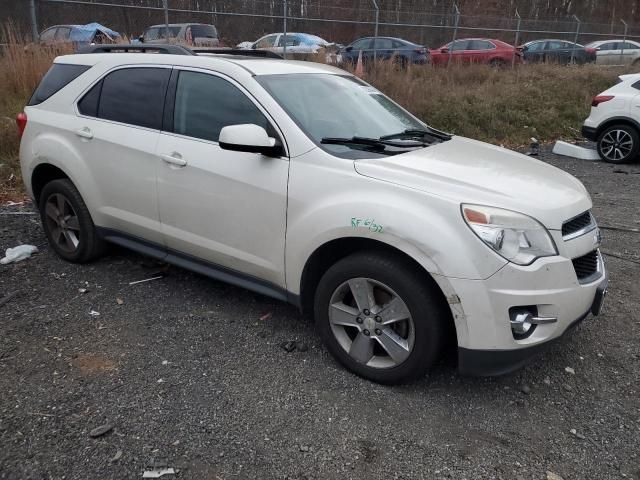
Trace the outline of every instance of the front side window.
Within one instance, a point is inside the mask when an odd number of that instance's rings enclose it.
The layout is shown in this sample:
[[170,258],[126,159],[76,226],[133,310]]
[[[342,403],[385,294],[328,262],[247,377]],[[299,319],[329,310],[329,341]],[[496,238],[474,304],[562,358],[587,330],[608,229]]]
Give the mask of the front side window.
[[393,47],[393,43],[391,39],[381,38],[379,38],[375,40],[375,48],[380,49],[392,49]]
[[614,42],[610,42],[608,43],[602,44],[599,48],[600,51],[606,51],[615,50],[616,48],[616,43]]
[[365,38],[367,39],[362,39],[358,40],[352,44],[352,49],[357,51],[358,50],[365,50],[369,49],[371,43],[371,39]]
[[[293,34],[287,34],[286,37],[286,46],[290,47],[291,46],[298,46],[302,44],[301,39],[299,35]],[[285,36],[283,33],[278,40],[278,46],[282,48],[285,44]]]
[[565,42],[555,41],[551,41],[547,43],[547,50],[557,50],[562,49],[567,47]]
[[271,48],[275,45],[275,40],[276,42],[277,35],[270,35],[260,39],[254,44],[254,48],[258,49]]
[[59,27],[56,32],[55,35],[55,40],[58,41],[65,41],[69,39],[70,35],[71,29],[67,27]]
[[454,42],[448,47],[453,51],[459,51],[466,50],[469,48],[467,47],[469,42],[466,40],[459,40]]
[[266,118],[249,98],[233,84],[219,77],[203,73],[187,71],[181,71],[178,78],[175,99],[173,129],[175,133],[196,138],[217,142],[222,128],[229,125],[246,124],[256,124],[270,131],[269,123]]
[[124,68],[110,73],[97,84],[78,102],[78,109],[82,114],[108,120],[159,130],[162,126],[162,118],[165,95],[171,69],[165,68]]
[[56,33],[56,28],[54,27],[55,28],[50,28],[42,32],[40,36],[40,40],[43,41],[50,41],[54,39],[55,31]]
[[531,44],[527,45],[527,50],[533,52],[544,51],[546,42],[536,42]]
[[488,50],[496,48],[493,44],[487,41],[481,40],[473,40],[469,42],[470,44],[468,48],[470,50]]
[[90,66],[80,65],[55,63],[45,75],[28,103],[29,106],[40,104],[46,100],[90,68]]
[[292,74],[290,75],[265,75],[256,77],[258,81],[274,98],[307,135],[315,142],[333,154],[347,158],[353,158],[353,151],[342,145],[322,144],[322,138],[342,138],[363,137],[375,139],[412,129],[423,130],[426,126],[377,90],[354,77],[328,74]]

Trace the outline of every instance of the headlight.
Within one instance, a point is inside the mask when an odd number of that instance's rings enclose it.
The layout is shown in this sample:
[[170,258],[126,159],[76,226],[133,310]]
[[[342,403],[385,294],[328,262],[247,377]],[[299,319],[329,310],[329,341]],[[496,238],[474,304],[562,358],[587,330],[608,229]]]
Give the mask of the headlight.
[[463,217],[467,224],[482,241],[500,255],[509,261],[524,266],[529,265],[539,258],[557,255],[557,250],[554,242],[546,228],[533,218],[517,212],[493,207],[463,204],[461,208]]

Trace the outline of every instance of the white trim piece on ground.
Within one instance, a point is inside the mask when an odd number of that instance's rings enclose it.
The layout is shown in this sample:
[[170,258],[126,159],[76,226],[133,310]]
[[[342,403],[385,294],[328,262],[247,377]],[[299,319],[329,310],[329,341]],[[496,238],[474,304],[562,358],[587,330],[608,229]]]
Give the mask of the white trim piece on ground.
[[591,161],[595,161],[600,160],[600,158],[597,151],[594,149],[587,148],[561,141],[557,141],[552,151],[554,154],[571,157],[579,159]]

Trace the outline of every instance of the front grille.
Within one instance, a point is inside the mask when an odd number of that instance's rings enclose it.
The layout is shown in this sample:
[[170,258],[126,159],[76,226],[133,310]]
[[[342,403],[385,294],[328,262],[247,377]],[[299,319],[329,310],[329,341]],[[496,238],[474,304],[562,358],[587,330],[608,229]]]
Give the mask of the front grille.
[[589,210],[582,214],[567,221],[563,224],[562,229],[562,236],[565,237],[569,236],[586,228],[593,223],[593,218]]
[[578,280],[582,282],[587,279],[588,279],[596,274],[598,270],[599,254],[597,250],[596,250],[581,257],[576,258],[572,260],[572,261]]

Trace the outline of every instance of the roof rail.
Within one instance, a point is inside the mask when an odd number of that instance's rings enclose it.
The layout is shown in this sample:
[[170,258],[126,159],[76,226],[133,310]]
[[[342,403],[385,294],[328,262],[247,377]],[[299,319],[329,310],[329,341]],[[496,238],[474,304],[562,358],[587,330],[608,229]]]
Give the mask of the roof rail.
[[157,53],[179,55],[196,55],[193,51],[181,45],[163,44],[97,44],[84,47],[79,49],[77,53],[126,53],[130,52],[151,53]]
[[190,50],[196,54],[221,54],[253,57],[279,59],[284,59],[281,55],[268,50],[241,49],[229,48],[218,48],[196,47],[191,47]]

